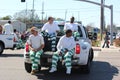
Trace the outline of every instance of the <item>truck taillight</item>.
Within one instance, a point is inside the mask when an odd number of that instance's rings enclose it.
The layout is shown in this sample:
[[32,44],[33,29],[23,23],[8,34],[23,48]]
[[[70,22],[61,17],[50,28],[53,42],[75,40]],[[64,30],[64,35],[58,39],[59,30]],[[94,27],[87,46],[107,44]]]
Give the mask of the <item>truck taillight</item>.
[[29,52],[29,44],[27,43],[26,42],[25,47],[26,52]]
[[80,46],[77,42],[75,49],[76,54],[80,54]]

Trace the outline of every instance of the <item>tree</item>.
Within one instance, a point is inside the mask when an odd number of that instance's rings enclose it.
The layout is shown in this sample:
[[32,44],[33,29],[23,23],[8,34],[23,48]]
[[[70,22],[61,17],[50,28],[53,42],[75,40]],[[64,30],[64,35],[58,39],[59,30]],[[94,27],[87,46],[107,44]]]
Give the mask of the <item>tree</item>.
[[40,21],[39,17],[35,12],[34,16],[35,17],[33,17],[32,12],[32,10],[23,10],[19,12],[18,12],[13,15],[13,18],[22,22],[24,22],[31,23],[32,21],[32,19],[34,19],[34,22],[36,22]]
[[63,21],[65,20],[61,18],[57,18],[55,20],[59,21]]
[[12,17],[9,15],[6,16],[1,18],[1,20],[11,20]]

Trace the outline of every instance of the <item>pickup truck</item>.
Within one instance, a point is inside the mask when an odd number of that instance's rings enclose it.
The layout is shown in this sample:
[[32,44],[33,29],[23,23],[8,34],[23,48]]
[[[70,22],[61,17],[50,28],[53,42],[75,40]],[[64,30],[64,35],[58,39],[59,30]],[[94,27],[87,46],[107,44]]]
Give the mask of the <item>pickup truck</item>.
[[4,49],[14,49],[15,45],[16,45],[15,38],[13,34],[8,34],[10,35],[6,34],[0,34],[0,55],[3,53]]
[[[79,69],[80,70],[84,71],[84,72],[88,73],[90,72],[90,68],[92,60],[93,60],[94,54],[91,44],[91,41],[88,36],[88,33],[85,27],[80,24],[78,24],[78,32],[80,33],[80,37],[79,40],[76,41],[75,53],[74,54],[72,57],[72,68],[74,68],[74,67]],[[52,61],[52,56],[54,52],[51,51],[51,45],[50,47],[51,41],[49,39],[45,38],[44,37],[45,41],[45,46],[43,50],[44,50],[44,53],[41,55],[39,68],[40,71],[41,67],[49,67],[50,69]],[[28,44],[26,44],[25,46],[24,59],[24,63],[25,69],[29,74],[31,71],[31,64],[32,66],[29,54]],[[61,30],[62,31],[58,34],[56,42],[57,43],[62,35],[64,35],[64,33],[63,29],[64,25],[59,25],[59,26]],[[61,63],[64,61],[59,60],[58,63],[58,68],[59,68],[63,67],[64,69],[64,64]]]

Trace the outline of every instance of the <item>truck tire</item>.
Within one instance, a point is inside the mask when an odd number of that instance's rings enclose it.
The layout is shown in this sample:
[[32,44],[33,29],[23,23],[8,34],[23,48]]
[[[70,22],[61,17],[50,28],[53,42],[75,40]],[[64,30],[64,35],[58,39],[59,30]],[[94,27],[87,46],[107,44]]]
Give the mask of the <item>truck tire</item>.
[[2,54],[4,50],[4,46],[3,43],[0,42],[0,56]]
[[31,66],[33,65],[29,63],[24,62],[26,63],[24,63],[25,69],[29,74],[31,72],[32,68]]
[[[27,62],[24,63],[25,69],[29,74],[31,72],[32,68],[32,64],[30,63],[25,63]],[[41,70],[41,66],[39,64],[38,67],[39,73]]]
[[91,49],[91,56],[90,61],[92,61],[94,57],[94,52],[92,48]]

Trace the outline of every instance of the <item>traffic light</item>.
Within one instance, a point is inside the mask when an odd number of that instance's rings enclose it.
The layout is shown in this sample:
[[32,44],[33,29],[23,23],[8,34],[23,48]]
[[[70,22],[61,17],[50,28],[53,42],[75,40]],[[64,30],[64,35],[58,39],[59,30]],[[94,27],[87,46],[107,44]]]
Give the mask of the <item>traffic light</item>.
[[21,0],[21,2],[25,2],[25,0]]

